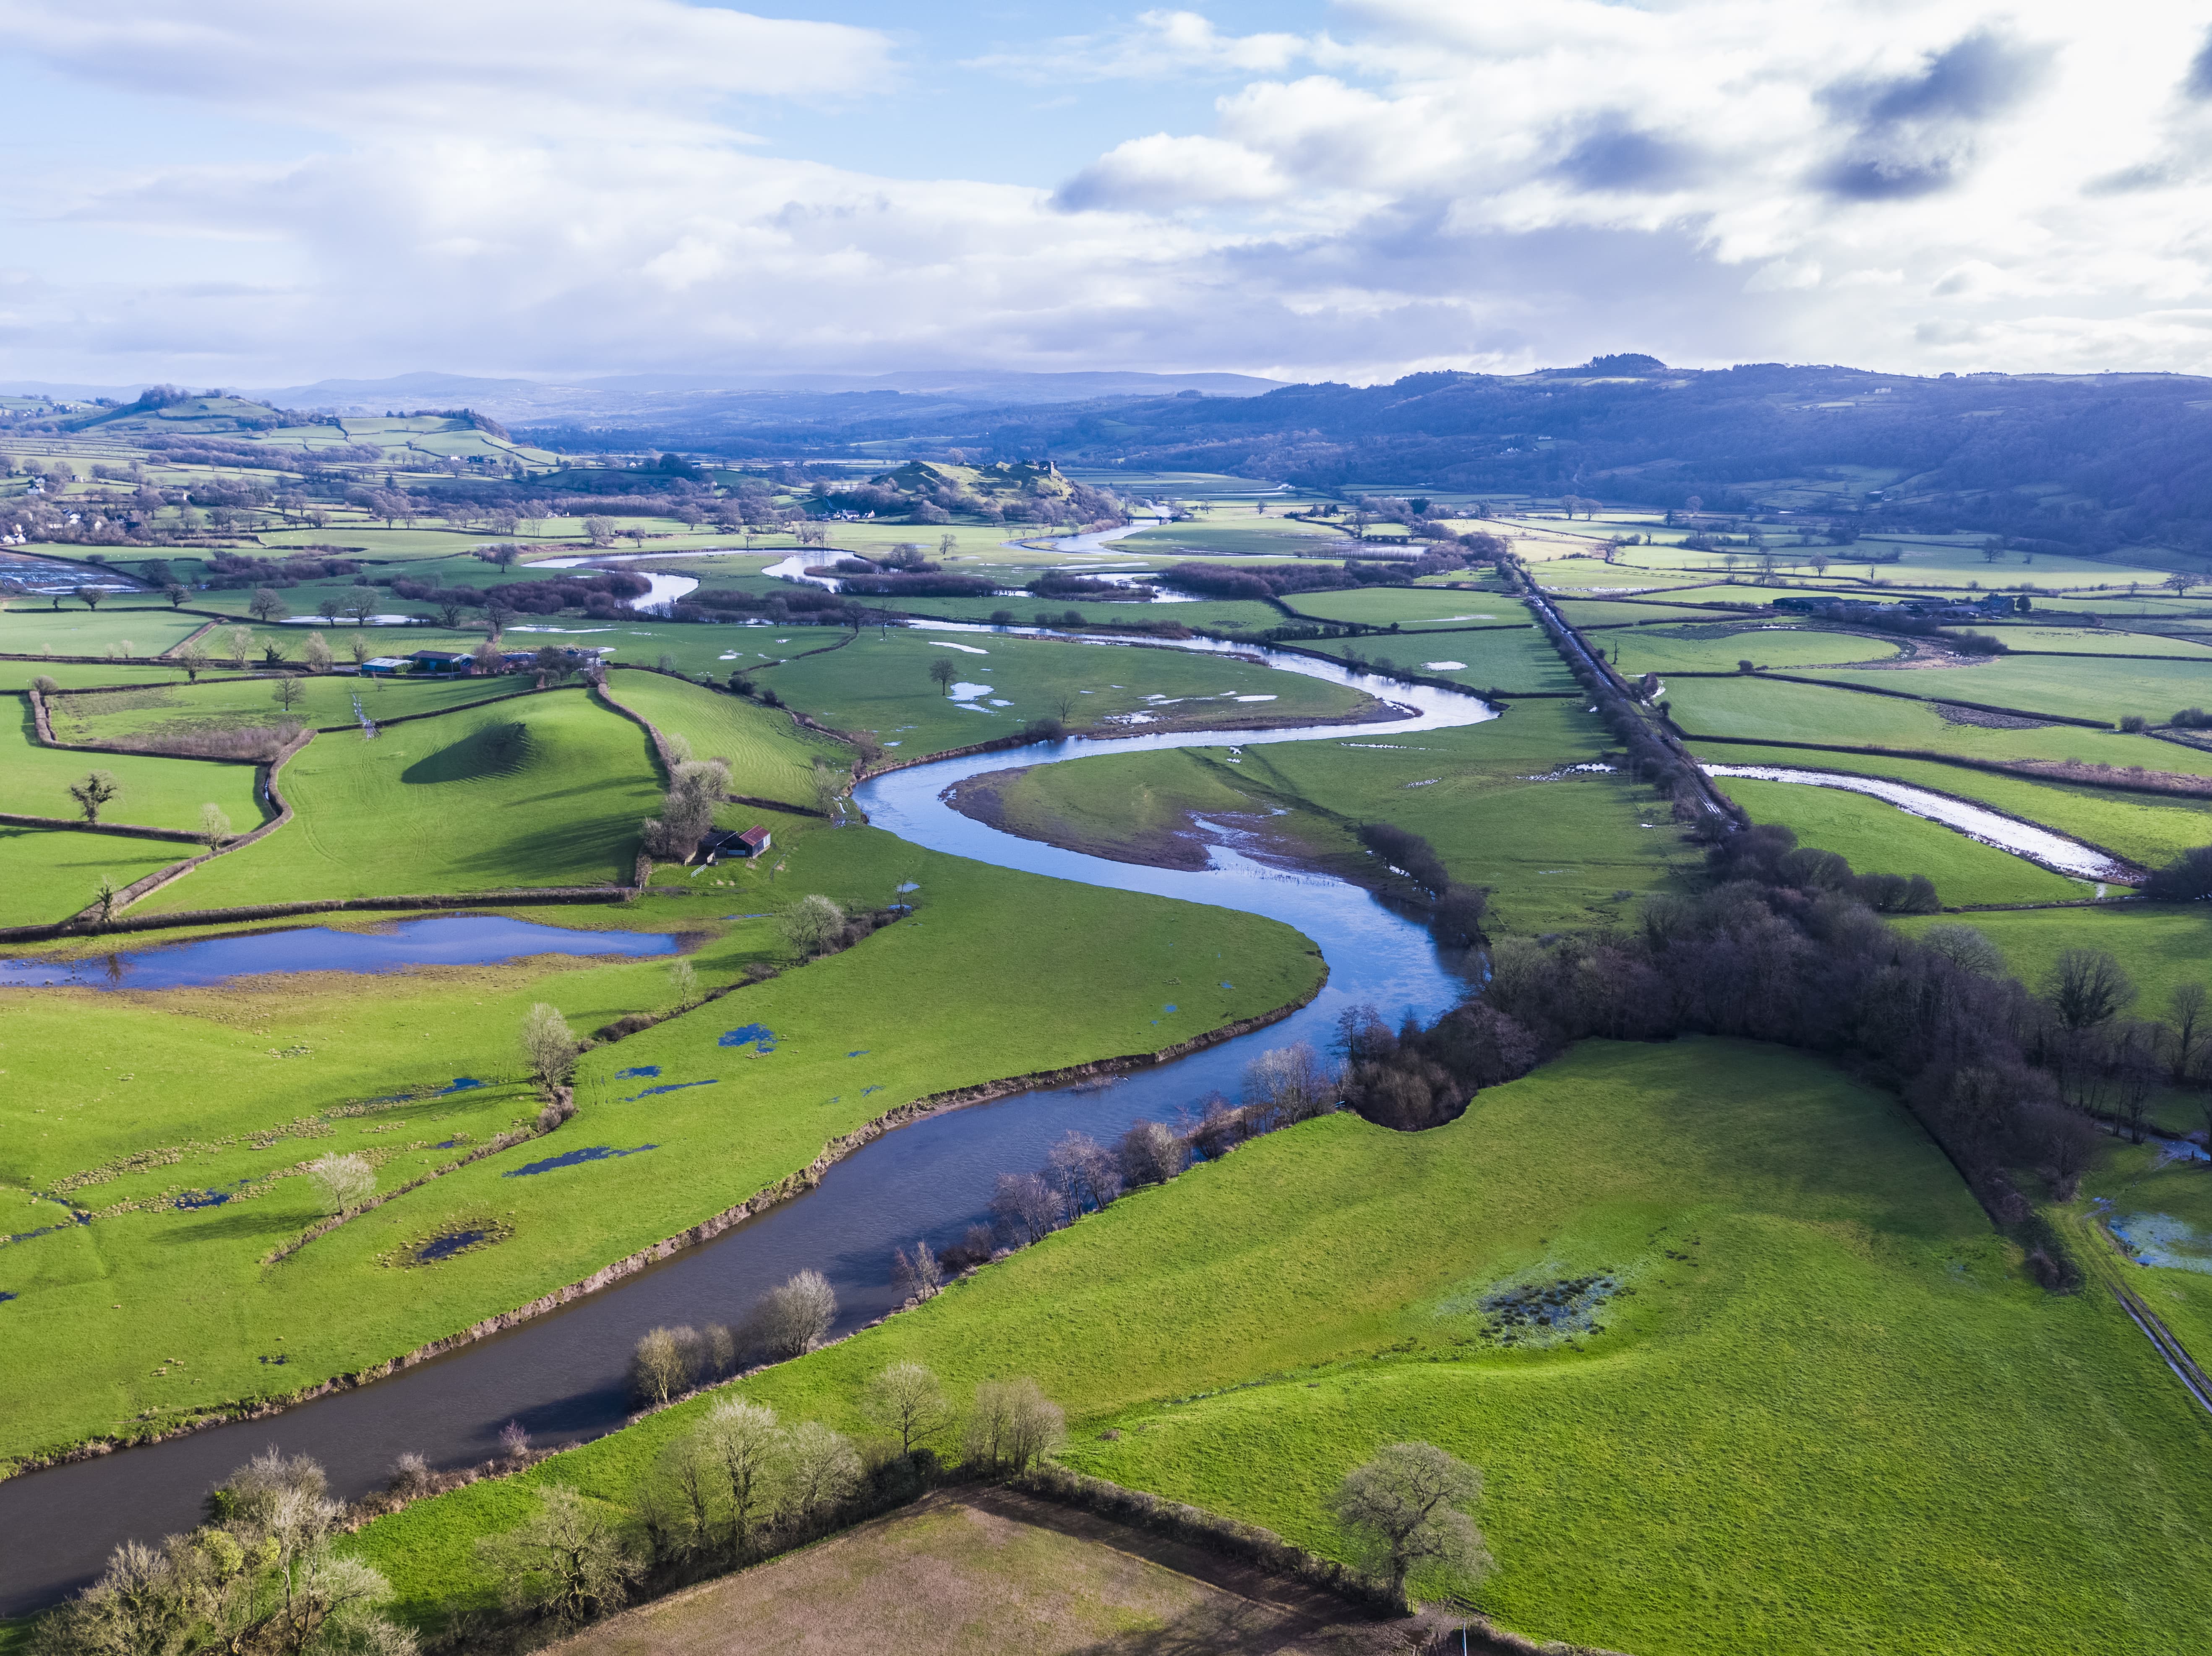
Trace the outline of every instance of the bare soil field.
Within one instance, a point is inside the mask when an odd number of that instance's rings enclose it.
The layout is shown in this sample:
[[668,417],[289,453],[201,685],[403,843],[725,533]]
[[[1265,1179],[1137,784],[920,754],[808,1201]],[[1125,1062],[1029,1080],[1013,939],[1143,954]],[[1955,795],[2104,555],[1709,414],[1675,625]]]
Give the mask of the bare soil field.
[[1374,1656],[1415,1650],[1437,1630],[1424,1620],[1372,1623],[1334,1598],[1225,1558],[1004,1489],[946,1491],[805,1550],[620,1615],[556,1647],[561,1656],[780,1656],[889,1649],[919,1656]]

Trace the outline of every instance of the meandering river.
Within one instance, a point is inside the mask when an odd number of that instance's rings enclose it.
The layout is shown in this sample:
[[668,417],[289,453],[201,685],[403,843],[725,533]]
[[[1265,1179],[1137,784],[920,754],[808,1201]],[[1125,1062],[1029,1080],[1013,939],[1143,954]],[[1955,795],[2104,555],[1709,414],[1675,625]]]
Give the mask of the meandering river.
[[[1097,858],[1007,835],[957,814],[939,797],[952,783],[981,771],[1121,752],[1322,739],[1418,746],[1421,732],[1478,723],[1496,715],[1477,698],[1434,687],[1388,687],[1406,716],[1393,723],[1085,739],[914,766],[865,783],[856,798],[874,823],[930,848],[1062,878],[1267,914],[1295,926],[1322,949],[1331,977],[1320,996],[1285,1022],[1105,1086],[1036,1091],[927,1119],[882,1137],[832,1168],[817,1188],[718,1238],[543,1318],[362,1388],[331,1394],[262,1421],[239,1422],[0,1482],[0,1614],[24,1614],[91,1580],[116,1543],[191,1528],[211,1486],[264,1447],[314,1455],[329,1471],[334,1493],[353,1498],[383,1485],[398,1455],[412,1450],[438,1466],[473,1464],[494,1454],[503,1423],[519,1419],[539,1445],[570,1444],[618,1428],[626,1418],[625,1369],[637,1336],[657,1324],[738,1320],[762,1292],[802,1268],[821,1269],[837,1288],[841,1334],[875,1319],[898,1302],[888,1269],[892,1248],[921,1237],[947,1246],[984,1215],[997,1174],[1038,1167],[1053,1143],[1072,1128],[1108,1139],[1139,1118],[1170,1119],[1216,1089],[1234,1096],[1243,1066],[1259,1052],[1301,1039],[1324,1046],[1340,1010],[1370,1001],[1387,1015],[1432,1016],[1467,992],[1466,961],[1440,954],[1424,927],[1344,881],[1263,866],[1225,840],[1206,871],[1164,870]],[[1363,688],[1375,688],[1336,664],[1271,652],[1273,667]],[[1202,966],[1233,983],[1240,962],[1225,958]],[[1174,647],[1249,656],[1253,652],[1200,641]]]

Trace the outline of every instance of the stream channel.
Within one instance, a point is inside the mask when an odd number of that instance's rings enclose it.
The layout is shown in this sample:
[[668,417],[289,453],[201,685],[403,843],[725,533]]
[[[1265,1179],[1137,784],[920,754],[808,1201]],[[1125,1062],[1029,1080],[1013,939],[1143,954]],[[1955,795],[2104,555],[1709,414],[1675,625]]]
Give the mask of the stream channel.
[[[1207,870],[1164,870],[1102,859],[1006,834],[962,816],[939,798],[951,784],[980,772],[1115,753],[1322,740],[1417,749],[1420,732],[1478,723],[1496,714],[1474,696],[1431,687],[1389,685],[1389,696],[1407,716],[1391,723],[1084,739],[915,765],[865,782],[855,797],[872,823],[931,849],[1064,879],[1261,913],[1291,925],[1322,949],[1331,977],[1316,1000],[1279,1023],[1109,1083],[1037,1090],[931,1117],[883,1136],[833,1167],[814,1190],[560,1310],[362,1387],[332,1393],[283,1412],[0,1481],[0,1615],[23,1615],[92,1580],[118,1542],[189,1530],[211,1487],[264,1447],[312,1455],[327,1469],[333,1495],[351,1499],[383,1486],[398,1454],[416,1451],[440,1468],[491,1459],[503,1423],[519,1420],[539,1447],[569,1445],[618,1429],[627,1417],[626,1368],[637,1337],[655,1325],[738,1321],[762,1293],[803,1268],[823,1271],[839,1295],[838,1335],[895,1308],[890,1252],[922,1236],[942,1247],[984,1216],[997,1174],[1039,1168],[1054,1142],[1073,1128],[1108,1141],[1139,1117],[1170,1119],[1216,1089],[1234,1097],[1243,1067],[1261,1052],[1302,1040],[1325,1049],[1340,1010],[1367,1001],[1393,1022],[1407,1011],[1430,1019],[1468,992],[1467,960],[1440,953],[1424,926],[1355,886],[1323,875],[1278,870],[1243,853],[1225,830]],[[1268,652],[1269,666],[1363,689],[1374,687],[1333,662]],[[1253,657],[1252,649],[1199,642],[1066,647],[1174,648]],[[1202,968],[1233,983],[1240,963],[1225,958]],[[933,630],[993,632],[940,622]]]

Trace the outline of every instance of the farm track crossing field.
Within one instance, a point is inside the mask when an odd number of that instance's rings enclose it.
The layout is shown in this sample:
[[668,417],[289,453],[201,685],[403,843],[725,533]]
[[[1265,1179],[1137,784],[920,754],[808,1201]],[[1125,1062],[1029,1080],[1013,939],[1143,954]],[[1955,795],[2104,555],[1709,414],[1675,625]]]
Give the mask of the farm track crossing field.
[[13,814],[75,819],[82,813],[67,790],[95,768],[107,772],[118,781],[118,792],[100,811],[102,821],[173,829],[197,829],[204,804],[215,803],[228,815],[237,833],[246,833],[265,820],[255,791],[254,765],[49,748],[39,744],[28,695],[17,696],[9,738],[0,754],[0,807]]
[[662,792],[643,731],[574,689],[475,707],[384,730],[374,742],[345,731],[319,736],[284,767],[280,786],[296,811],[294,821],[264,840],[210,863],[148,901],[142,912],[173,912],[266,901],[274,892],[291,901],[617,883],[630,878],[641,822],[656,810]]
[[1907,814],[1879,799],[1841,790],[1803,785],[1726,778],[1719,786],[1759,823],[1784,823],[1797,834],[1799,843],[1842,854],[1859,873],[1923,874],[1931,879],[1946,906],[2074,901],[2091,895],[2092,888],[1993,846],[1982,845],[1939,824]]
[[94,903],[103,879],[119,890],[137,880],[196,853],[197,846],[176,842],[110,834],[0,825],[0,925],[34,925],[62,920]]
[[[1802,1056],[1732,1043],[1686,1040],[1656,1048],[1591,1043],[1524,1080],[1483,1093],[1459,1123],[1407,1136],[1336,1115],[1263,1140],[1118,1204],[886,1324],[734,1387],[783,1415],[867,1432],[855,1405],[866,1379],[894,1360],[926,1362],[962,1399],[984,1377],[1029,1373],[1071,1412],[1073,1465],[1265,1525],[1319,1552],[1344,1554],[1324,1501],[1339,1477],[1385,1441],[1425,1437],[1486,1469],[1483,1522],[1500,1567],[1482,1603],[1516,1629],[1662,1656],[1712,1650],[1784,1653],[2013,1653],[2082,1644],[2145,1653],[2212,1636],[2190,1560],[2212,1531],[2212,1488],[2164,1474],[2173,1444],[2205,1430],[2185,1395],[2105,1295],[2050,1296],[2030,1285],[1947,1163],[1894,1102]],[[393,1579],[410,1610],[484,1598],[465,1539],[520,1521],[536,1488],[556,1480],[620,1506],[662,1445],[704,1411],[691,1403],[496,1485],[477,1485],[374,1522],[355,1544]],[[1602,1331],[1521,1349],[1482,1334],[1478,1298],[1500,1284],[1602,1271],[1635,1290],[1603,1307]]]
[[[1315,987],[1321,963],[1291,929],[1254,916],[1045,880],[924,852],[876,831],[853,828],[807,837],[774,886],[742,898],[769,913],[810,891],[867,909],[914,883],[921,913],[848,950],[653,1027],[586,1061],[578,1090],[585,1112],[552,1137],[460,1169],[349,1222],[270,1271],[257,1262],[317,1216],[305,1179],[283,1176],[255,1200],[182,1210],[162,1192],[269,1178],[332,1147],[361,1150],[386,1163],[380,1186],[419,1174],[534,1114],[538,1101],[516,1082],[515,1028],[534,999],[556,1004],[580,1032],[626,1012],[668,1005],[665,963],[591,964],[549,973],[544,961],[370,976],[322,975],[100,998],[94,990],[9,992],[0,1013],[10,1071],[3,1178],[19,1204],[70,1174],[144,1150],[185,1145],[182,1158],[121,1174],[88,1193],[92,1206],[146,1199],[154,1205],[9,1247],[10,1339],[0,1351],[0,1455],[22,1453],[189,1406],[289,1391],[403,1351],[530,1300],[726,1209],[813,1160],[827,1142],[918,1096],[989,1080],[1158,1047],[1301,998]],[[629,910],[623,924],[706,931],[696,967],[709,986],[742,979],[747,963],[787,958],[770,921],[705,925],[737,906],[727,892],[705,891]],[[496,1208],[514,1240],[416,1272],[380,1264],[405,1240]],[[1163,988],[1200,946],[1236,962],[1235,989],[1179,995],[1180,1013],[1162,1015]],[[647,1143],[659,1149],[508,1181],[504,1171],[575,1147]],[[460,1075],[493,1087],[333,1119],[320,1113],[349,1100],[444,1086]],[[666,1085],[714,1081],[651,1096],[611,1072],[658,1065]],[[720,1038],[755,1022],[775,1032],[772,1053]],[[253,1142],[307,1118],[295,1137]],[[282,1371],[257,1359],[287,1353]]]
[[1771,765],[1884,777],[1974,801],[2105,848],[2145,866],[2160,866],[2191,847],[2212,841],[2212,800],[2196,801],[2002,774],[1932,761],[1775,747],[1692,743],[1690,749],[1703,761],[1719,764]]

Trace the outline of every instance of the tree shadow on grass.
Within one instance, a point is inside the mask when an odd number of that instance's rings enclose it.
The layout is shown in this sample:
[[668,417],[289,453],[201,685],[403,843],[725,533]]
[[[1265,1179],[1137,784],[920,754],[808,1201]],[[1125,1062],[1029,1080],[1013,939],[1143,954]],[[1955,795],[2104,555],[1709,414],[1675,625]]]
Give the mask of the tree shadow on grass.
[[1122,1632],[1072,1653],[1069,1656],[1263,1656],[1289,1649],[1318,1653],[1337,1649],[1339,1645],[1324,1632],[1319,1638],[1307,1621],[1242,1599],[1212,1599],[1190,1606],[1158,1628]]

